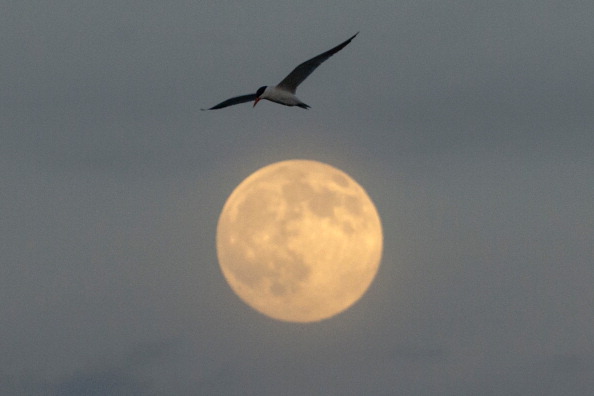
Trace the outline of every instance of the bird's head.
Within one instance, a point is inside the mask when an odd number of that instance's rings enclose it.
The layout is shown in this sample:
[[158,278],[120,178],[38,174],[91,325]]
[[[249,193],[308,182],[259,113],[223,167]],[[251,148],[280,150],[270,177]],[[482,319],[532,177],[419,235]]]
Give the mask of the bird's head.
[[261,99],[261,97],[265,90],[266,90],[267,86],[261,86],[256,92],[256,97],[254,101],[253,108]]

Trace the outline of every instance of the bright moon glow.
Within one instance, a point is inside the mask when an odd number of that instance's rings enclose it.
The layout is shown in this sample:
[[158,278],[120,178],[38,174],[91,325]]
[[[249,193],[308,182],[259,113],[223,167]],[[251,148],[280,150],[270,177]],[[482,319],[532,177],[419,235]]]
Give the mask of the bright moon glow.
[[225,204],[219,219],[217,231],[217,252],[222,271],[229,285],[242,300],[257,311],[276,319],[293,322],[311,322],[325,319],[344,311],[361,298],[375,277],[380,263],[383,241],[381,223],[375,207],[363,188],[347,174],[333,167],[319,162],[306,160],[291,160],[272,164],[258,170],[243,181],[232,193]]

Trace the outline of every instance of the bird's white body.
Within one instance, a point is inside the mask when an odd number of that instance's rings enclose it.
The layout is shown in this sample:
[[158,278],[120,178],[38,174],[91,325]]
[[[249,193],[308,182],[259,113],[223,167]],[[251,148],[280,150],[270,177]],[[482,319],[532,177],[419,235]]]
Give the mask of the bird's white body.
[[267,86],[263,94],[258,98],[268,100],[277,103],[288,106],[308,106],[299,99],[292,93],[284,89],[273,86]]

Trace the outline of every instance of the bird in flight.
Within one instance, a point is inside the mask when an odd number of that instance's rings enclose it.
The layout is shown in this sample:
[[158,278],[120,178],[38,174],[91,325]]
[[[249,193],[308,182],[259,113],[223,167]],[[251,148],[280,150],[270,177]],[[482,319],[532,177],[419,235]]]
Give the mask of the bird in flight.
[[310,106],[302,102],[295,94],[297,88],[316,68],[333,55],[341,50],[347,45],[357,36],[359,32],[357,33],[342,43],[331,49],[300,64],[276,86],[262,86],[254,94],[250,94],[234,97],[226,100],[208,109],[200,109],[203,110],[215,110],[242,103],[254,101],[253,107],[261,100],[264,99],[287,106],[297,106],[307,110]]

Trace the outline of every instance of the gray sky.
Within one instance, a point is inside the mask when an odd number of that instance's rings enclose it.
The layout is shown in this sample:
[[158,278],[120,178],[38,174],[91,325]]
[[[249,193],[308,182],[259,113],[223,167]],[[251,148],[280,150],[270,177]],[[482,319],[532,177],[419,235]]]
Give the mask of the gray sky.
[[[99,394],[430,395],[587,394],[594,386],[594,111],[594,3],[590,1],[414,1],[390,2],[243,2],[155,1],[52,2],[6,1],[0,6],[0,135],[0,318],[0,394],[61,395]],[[249,174],[268,163],[293,158],[316,159],[345,171],[367,189],[383,220],[385,251],[378,276],[363,299],[344,314],[322,322],[305,325],[277,322],[251,310],[234,295],[219,271],[214,243],[217,217],[229,193]],[[361,32],[348,47],[325,63],[300,86],[298,96],[312,107],[309,111],[262,102],[254,109],[248,104],[211,112],[198,111],[229,97],[254,92],[261,85],[277,83],[299,63],[343,41],[357,31]]]

